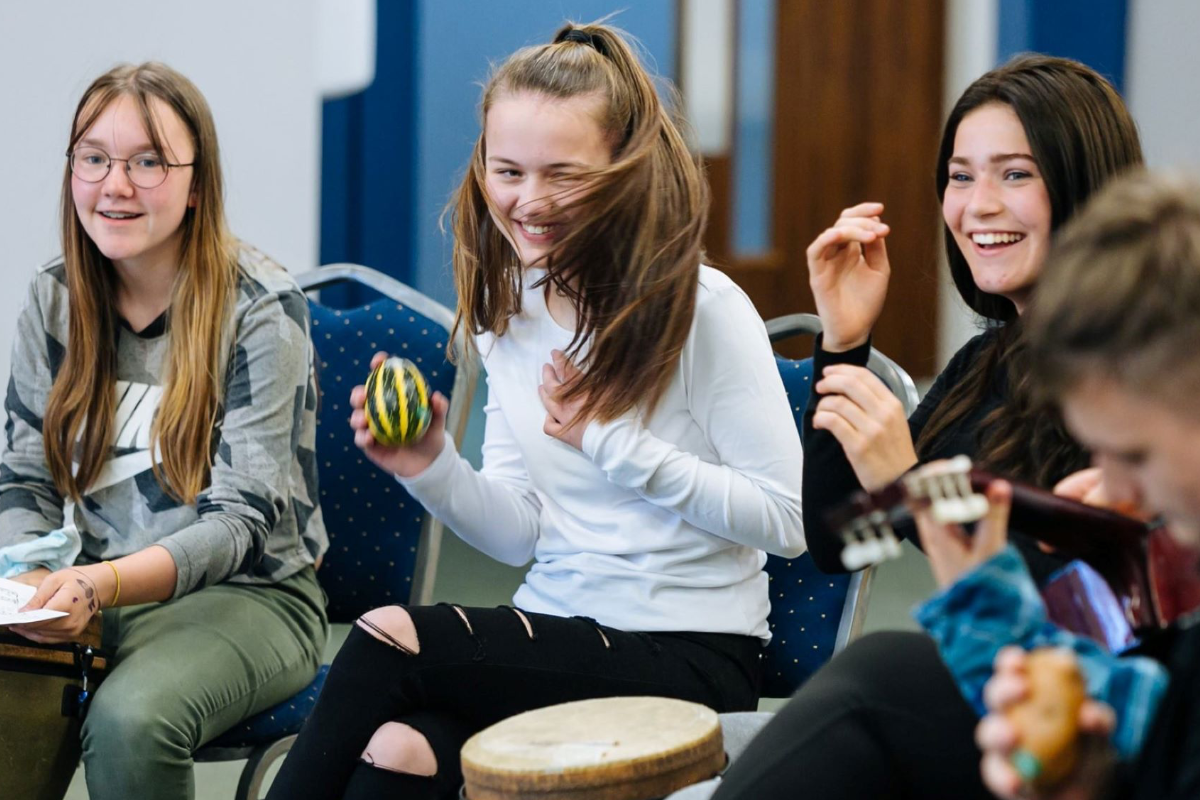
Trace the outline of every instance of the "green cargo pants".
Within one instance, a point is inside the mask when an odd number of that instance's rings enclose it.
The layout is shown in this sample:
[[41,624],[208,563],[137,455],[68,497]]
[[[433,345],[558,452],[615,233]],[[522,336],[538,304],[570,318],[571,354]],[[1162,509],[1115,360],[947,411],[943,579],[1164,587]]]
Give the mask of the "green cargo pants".
[[83,757],[90,800],[143,800],[193,798],[192,752],[240,721],[293,695],[309,683],[319,667],[328,631],[323,595],[311,567],[277,584],[265,586],[225,583],[209,587],[169,602],[104,610],[104,647],[114,654],[112,668],[96,693],[83,727]]

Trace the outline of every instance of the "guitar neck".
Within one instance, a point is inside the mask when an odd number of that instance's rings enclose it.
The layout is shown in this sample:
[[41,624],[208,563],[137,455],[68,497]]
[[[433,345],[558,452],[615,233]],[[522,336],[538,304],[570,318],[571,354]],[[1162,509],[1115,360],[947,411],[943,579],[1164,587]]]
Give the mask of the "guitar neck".
[[[1010,527],[1034,537],[1075,557],[1085,558],[1114,550],[1142,551],[1149,528],[1144,522],[1116,512],[1083,504],[1025,484],[1014,483]],[[994,477],[984,472],[972,473],[971,484],[978,491],[983,491]]]

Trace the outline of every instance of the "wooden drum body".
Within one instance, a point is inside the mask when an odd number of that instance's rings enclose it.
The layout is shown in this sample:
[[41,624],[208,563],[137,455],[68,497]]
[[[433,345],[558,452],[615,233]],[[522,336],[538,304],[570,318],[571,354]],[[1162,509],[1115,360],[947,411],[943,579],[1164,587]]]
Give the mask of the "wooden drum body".
[[497,723],[467,740],[462,750],[462,766],[467,800],[653,800],[720,773],[726,762],[717,714],[705,706],[679,700],[653,697],[619,697],[572,702],[527,712]]
[[27,800],[56,800],[64,795],[80,760],[81,749],[80,732],[82,720],[79,716],[64,715],[64,691],[71,691],[72,697],[83,684],[83,660],[89,660],[87,690],[93,693],[107,666],[106,660],[99,654],[100,628],[97,616],[78,644],[44,645],[0,630],[0,797]]

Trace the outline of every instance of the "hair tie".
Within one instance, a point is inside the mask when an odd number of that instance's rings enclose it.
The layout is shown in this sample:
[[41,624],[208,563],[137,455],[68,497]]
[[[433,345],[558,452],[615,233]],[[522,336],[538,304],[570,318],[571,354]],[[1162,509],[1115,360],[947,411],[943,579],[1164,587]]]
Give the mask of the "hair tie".
[[603,56],[607,56],[606,50],[601,39],[587,32],[580,29],[569,29],[559,35],[554,43],[571,42],[583,44],[590,46]]

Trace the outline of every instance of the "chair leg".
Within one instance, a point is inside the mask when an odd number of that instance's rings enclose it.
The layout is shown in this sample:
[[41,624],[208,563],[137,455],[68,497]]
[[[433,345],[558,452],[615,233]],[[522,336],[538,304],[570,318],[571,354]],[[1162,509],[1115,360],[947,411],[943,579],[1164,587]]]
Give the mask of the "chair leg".
[[298,736],[290,735],[263,747],[257,748],[249,757],[240,777],[234,800],[259,800],[264,780],[268,771],[273,764],[287,754]]

